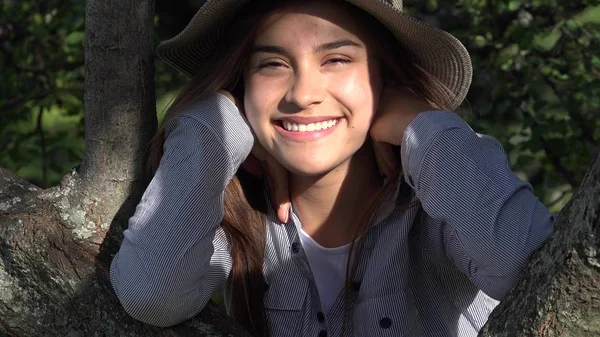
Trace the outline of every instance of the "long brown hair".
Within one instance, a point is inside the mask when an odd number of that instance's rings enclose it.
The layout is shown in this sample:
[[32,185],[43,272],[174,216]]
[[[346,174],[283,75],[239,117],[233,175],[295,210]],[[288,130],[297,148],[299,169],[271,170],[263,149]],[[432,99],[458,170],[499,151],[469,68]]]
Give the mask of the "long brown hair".
[[[269,207],[264,192],[264,178],[257,178],[240,168],[224,191],[224,218],[220,224],[228,238],[233,264],[229,282],[231,293],[231,312],[234,318],[251,333],[256,336],[269,336],[263,300],[266,285],[262,271],[264,261],[267,215]],[[244,92],[242,74],[254,39],[259,28],[257,24],[265,14],[279,9],[294,0],[282,1],[253,1],[240,12],[223,41],[212,54],[212,58],[202,65],[201,69],[183,89],[169,107],[158,132],[151,142],[148,160],[150,170],[153,175],[160,162],[164,140],[164,126],[204,96],[221,89],[229,90],[236,97],[241,98]],[[346,6],[377,38],[376,52],[380,59],[381,71],[387,81],[394,81],[397,85],[406,86],[422,97],[444,109],[452,94],[442,84],[415,64],[414,58],[392,35],[381,23],[357,8],[339,0],[333,0]],[[355,276],[360,255],[362,251],[365,235],[380,204],[396,189],[400,175],[399,171],[395,179],[390,180],[372,200],[354,235],[348,260],[346,278],[344,328],[352,309],[348,300],[350,282]],[[403,180],[400,185],[400,194],[410,194],[410,189]],[[397,207],[407,207],[406,203]]]

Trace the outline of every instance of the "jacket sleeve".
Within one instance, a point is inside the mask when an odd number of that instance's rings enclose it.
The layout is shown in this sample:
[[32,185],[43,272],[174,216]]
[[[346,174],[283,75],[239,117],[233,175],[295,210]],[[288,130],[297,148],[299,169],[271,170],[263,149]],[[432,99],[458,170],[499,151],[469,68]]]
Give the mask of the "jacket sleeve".
[[223,95],[214,93],[194,106],[167,125],[163,156],[157,171],[130,220],[122,244],[111,265],[110,276],[113,288],[124,308],[134,318],[149,324],[159,326],[170,326],[190,318],[203,309],[215,290],[224,283],[230,272],[232,262],[227,241],[219,225],[223,217],[223,201],[224,189],[252,148],[253,136],[249,127],[235,105]]
[[425,211],[441,228],[427,230],[438,234],[436,239],[428,241],[440,246],[430,249],[445,255],[482,290],[491,297],[499,300],[513,287],[517,280],[521,269],[530,255],[552,232],[554,217],[535,196],[530,185],[520,180],[510,169],[504,152],[500,143],[492,137],[476,134],[457,114],[441,111],[430,111],[418,115],[405,130],[401,152],[404,175],[407,181],[413,188]]

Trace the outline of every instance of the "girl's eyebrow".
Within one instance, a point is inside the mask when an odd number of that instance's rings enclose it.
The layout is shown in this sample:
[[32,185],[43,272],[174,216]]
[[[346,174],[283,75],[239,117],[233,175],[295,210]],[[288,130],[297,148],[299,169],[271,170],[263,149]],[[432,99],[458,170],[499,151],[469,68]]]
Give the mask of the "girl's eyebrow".
[[256,45],[251,49],[251,54],[263,52],[261,53],[267,53],[280,54],[284,56],[289,57],[290,55],[287,50],[281,47],[272,45]]
[[[349,39],[343,39],[335,41],[326,43],[319,45],[314,48],[314,53],[319,53],[336,49],[349,46],[354,47],[363,48],[363,45],[359,43]],[[259,52],[280,54],[284,56],[289,57],[290,53],[285,49],[279,46],[271,45],[255,45],[252,49],[251,53],[253,54]]]
[[349,39],[341,39],[343,40],[339,40],[327,43],[317,46],[314,50],[315,53],[318,53],[333,50],[344,47],[349,46],[357,47],[362,48],[363,46],[359,43]]

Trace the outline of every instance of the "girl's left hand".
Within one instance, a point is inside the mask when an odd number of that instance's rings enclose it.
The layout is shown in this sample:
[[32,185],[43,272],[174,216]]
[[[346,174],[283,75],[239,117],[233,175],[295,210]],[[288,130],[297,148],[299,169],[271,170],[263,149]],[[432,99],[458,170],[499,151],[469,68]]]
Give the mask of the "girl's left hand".
[[425,111],[438,110],[435,106],[426,100],[420,97],[410,90],[403,87],[392,86],[386,88],[382,94],[379,104],[379,108],[370,129],[370,135],[373,141],[373,145],[379,169],[388,179],[392,178],[396,171],[401,165],[398,154],[394,153],[394,146],[401,146],[405,129],[418,114]]

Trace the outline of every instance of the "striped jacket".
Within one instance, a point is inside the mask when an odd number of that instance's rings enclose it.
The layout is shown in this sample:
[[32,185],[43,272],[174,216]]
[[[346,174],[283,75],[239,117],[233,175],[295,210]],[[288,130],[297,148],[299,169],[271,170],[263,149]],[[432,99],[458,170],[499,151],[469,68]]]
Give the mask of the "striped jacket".
[[[510,169],[501,145],[492,137],[476,134],[458,115],[448,112],[432,111],[419,114],[405,131],[401,154],[404,173],[419,202],[404,212],[395,211],[392,195],[381,208],[374,224],[366,235],[366,242],[352,290],[353,314],[345,332],[353,336],[475,336],[499,301],[515,283],[524,262],[552,231],[553,217],[534,195],[530,185],[520,180]],[[152,325],[169,326],[184,321],[202,310],[213,293],[227,283],[232,263],[227,240],[219,224],[223,216],[223,190],[253,147],[252,131],[233,103],[220,94],[213,94],[167,125],[163,157],[158,170],[129,222],[122,245],[111,265],[112,285],[125,310],[135,318]],[[269,286],[264,299],[271,336],[341,336],[344,298],[340,295],[329,312],[324,313],[311,271],[297,233],[298,217],[294,214],[288,223],[280,223],[274,214],[268,216],[264,273]]]

